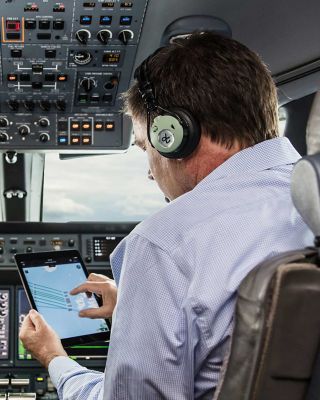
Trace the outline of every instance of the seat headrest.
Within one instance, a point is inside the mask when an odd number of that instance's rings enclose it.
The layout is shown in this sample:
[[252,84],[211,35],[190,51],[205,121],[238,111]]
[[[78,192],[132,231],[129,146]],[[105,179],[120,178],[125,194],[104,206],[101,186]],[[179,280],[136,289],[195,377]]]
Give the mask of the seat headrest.
[[293,170],[291,182],[291,193],[294,204],[304,221],[315,235],[316,236],[320,236],[320,153],[314,155],[303,157],[295,166]]

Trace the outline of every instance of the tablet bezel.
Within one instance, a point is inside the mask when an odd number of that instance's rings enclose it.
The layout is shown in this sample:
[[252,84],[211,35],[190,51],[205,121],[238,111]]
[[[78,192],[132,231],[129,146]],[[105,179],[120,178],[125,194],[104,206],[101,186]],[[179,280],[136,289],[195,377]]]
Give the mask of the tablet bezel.
[[[35,252],[31,253],[19,253],[14,255],[15,262],[24,288],[29,302],[32,308],[38,311],[23,270],[27,264],[29,268],[41,266],[45,261],[54,260],[59,264],[64,264],[63,260],[66,260],[65,264],[68,264],[67,260],[71,258],[77,258],[77,260],[81,265],[86,277],[89,275],[81,256],[77,250],[63,250],[61,251]],[[78,344],[91,343],[89,342],[100,340],[109,340],[110,338],[111,325],[108,319],[104,319],[108,327],[109,331],[85,335],[66,338],[61,339],[63,346],[67,347]],[[35,261],[40,265],[29,266],[31,261]],[[93,294],[99,305],[101,305],[100,298]],[[55,330],[54,326],[51,327]]]

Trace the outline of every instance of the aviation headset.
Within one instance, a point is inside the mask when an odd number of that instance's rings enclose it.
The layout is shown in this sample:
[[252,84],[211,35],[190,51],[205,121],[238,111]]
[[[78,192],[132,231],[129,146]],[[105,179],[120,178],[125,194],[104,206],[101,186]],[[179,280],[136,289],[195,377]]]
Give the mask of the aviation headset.
[[[134,76],[138,83],[139,92],[145,104],[147,112],[147,131],[148,139],[152,146],[164,157],[174,159],[184,158],[190,155],[195,149],[199,143],[201,130],[200,125],[190,112],[183,108],[175,107],[166,108],[162,107],[158,104],[154,88],[150,78],[148,66],[149,60],[163,48],[158,49],[141,63],[135,71]],[[155,117],[151,125],[151,112],[155,111],[161,112],[159,116]]]

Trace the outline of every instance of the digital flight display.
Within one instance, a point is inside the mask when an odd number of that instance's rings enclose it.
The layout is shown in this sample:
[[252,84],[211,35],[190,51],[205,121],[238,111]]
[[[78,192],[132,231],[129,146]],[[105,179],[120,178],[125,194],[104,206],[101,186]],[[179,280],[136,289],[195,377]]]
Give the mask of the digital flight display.
[[103,261],[109,261],[109,257],[110,255],[123,238],[124,237],[112,236],[107,236],[103,237],[94,237],[93,239],[94,261],[100,262]]
[[[19,332],[23,322],[30,310],[30,306],[25,292],[23,288],[19,288],[17,291],[17,304],[18,318],[18,322]],[[33,358],[31,354],[25,349],[19,337],[17,337],[18,353],[18,359],[21,360],[32,360]]]
[[9,332],[10,310],[10,293],[9,289],[0,289],[0,360],[9,360]]

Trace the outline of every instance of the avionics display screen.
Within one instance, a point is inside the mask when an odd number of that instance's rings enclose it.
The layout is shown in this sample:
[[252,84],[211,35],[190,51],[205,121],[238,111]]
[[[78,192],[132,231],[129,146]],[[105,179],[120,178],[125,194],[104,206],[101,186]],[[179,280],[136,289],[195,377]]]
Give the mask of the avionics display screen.
[[60,264],[58,262],[50,264],[37,266],[25,264],[22,270],[30,291],[37,310],[41,313],[50,326],[51,325],[61,339],[65,339],[96,334],[109,331],[109,327],[104,319],[94,319],[82,318],[78,315],[80,310],[88,308],[98,308],[98,303],[94,296],[89,297],[86,293],[81,293],[74,296],[70,296],[70,290],[78,286],[86,281],[86,275],[80,262],[70,259],[68,263]]
[[106,236],[104,237],[94,237],[93,239],[94,257],[94,261],[109,261],[109,257],[110,255],[123,238],[124,237],[112,236]]
[[9,360],[9,331],[10,313],[10,294],[9,289],[4,289],[0,288],[0,360]]
[[[20,329],[22,324],[25,318],[26,317],[30,310],[30,306],[25,292],[23,288],[19,288],[17,291],[17,307],[18,321],[19,331]],[[29,360],[33,359],[31,355],[24,347],[17,334],[18,355],[17,356],[19,360]]]

